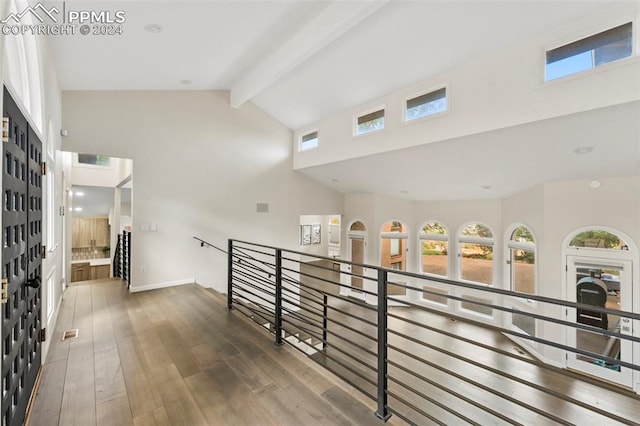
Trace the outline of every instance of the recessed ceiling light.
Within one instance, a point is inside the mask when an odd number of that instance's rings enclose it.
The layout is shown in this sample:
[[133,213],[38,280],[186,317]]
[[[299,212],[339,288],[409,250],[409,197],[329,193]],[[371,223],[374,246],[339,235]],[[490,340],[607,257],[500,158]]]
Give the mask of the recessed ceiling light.
[[81,207],[76,207],[75,206],[74,211],[81,211],[84,209]]
[[576,154],[585,154],[589,153],[593,151],[593,147],[589,146],[585,146],[581,147],[577,147],[572,151]]
[[153,24],[149,24],[144,27],[145,31],[154,34],[160,33],[162,30],[163,29],[161,25],[151,23]]
[[589,183],[590,188],[595,189],[599,188],[601,186],[601,182],[597,180],[594,180]]
[[180,81],[180,84],[185,85],[189,85],[193,82],[191,80],[185,79]]
[[492,188],[490,185],[483,185],[482,184],[481,189],[488,190]]
[[78,196],[84,196],[84,192],[75,192],[75,195]]

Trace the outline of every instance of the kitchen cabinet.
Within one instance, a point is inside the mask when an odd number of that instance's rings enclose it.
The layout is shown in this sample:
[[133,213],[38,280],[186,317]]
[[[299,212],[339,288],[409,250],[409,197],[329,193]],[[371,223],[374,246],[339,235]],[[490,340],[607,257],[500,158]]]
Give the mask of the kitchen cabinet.
[[91,266],[91,278],[92,280],[99,279],[105,279],[110,277],[110,265],[101,265],[97,266]]
[[84,281],[91,279],[91,267],[89,262],[84,263],[80,263],[72,264],[71,273],[71,282]]
[[72,248],[110,247],[110,236],[108,218],[104,217],[74,217],[72,223]]

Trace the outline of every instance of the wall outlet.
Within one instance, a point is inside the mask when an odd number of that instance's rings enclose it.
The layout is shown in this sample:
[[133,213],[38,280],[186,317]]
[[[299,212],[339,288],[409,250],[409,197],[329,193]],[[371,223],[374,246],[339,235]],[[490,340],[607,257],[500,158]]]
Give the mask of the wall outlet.
[[142,274],[146,273],[146,267],[144,266],[143,265],[140,269],[140,270]]

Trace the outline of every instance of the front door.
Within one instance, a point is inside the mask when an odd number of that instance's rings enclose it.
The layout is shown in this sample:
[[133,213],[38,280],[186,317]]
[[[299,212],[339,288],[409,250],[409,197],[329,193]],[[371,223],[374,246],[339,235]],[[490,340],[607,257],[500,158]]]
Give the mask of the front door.
[[[632,263],[626,260],[573,256],[567,256],[567,297],[569,301],[616,310],[632,311]],[[598,333],[603,329],[627,335],[632,335],[632,320],[615,315],[598,313],[587,309],[567,309],[568,320],[589,326],[590,330],[579,330],[571,327],[567,328],[567,342],[568,346],[632,363],[632,342]],[[578,354],[568,351],[567,356],[567,367],[627,387],[632,387],[632,370],[628,368],[593,357]]]
[[3,352],[2,357],[2,425],[23,425],[28,404],[41,365],[41,346],[40,342],[41,320],[41,301],[40,297],[42,222],[42,175],[41,171],[42,151],[41,143],[12,99],[4,88],[3,121],[3,174],[2,178],[3,202],[2,225],[3,240],[2,271],[3,288],[6,288],[6,296],[1,307]]

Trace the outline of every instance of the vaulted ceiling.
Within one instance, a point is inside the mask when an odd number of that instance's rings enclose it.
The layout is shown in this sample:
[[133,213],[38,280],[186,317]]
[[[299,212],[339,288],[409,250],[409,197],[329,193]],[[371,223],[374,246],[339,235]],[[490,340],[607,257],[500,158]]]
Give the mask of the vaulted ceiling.
[[[291,129],[299,128],[328,115],[365,102],[450,69],[458,65],[541,34],[566,22],[592,14],[612,5],[610,1],[488,1],[482,0],[366,1],[220,0],[204,1],[91,1],[67,3],[77,9],[124,11],[123,35],[70,37],[50,37],[62,90],[230,90],[230,103],[238,108],[250,100]],[[412,153],[397,152],[303,170],[308,175],[345,193],[357,191],[396,194],[404,183],[395,181],[392,189],[370,177],[358,176],[354,170],[366,170],[380,163],[404,168]],[[541,163],[559,163],[558,178],[578,178],[581,174],[562,172],[562,161],[574,159],[568,146],[561,157],[540,158]],[[494,180],[503,179],[520,170],[516,156],[504,158]],[[502,148],[502,139],[515,136],[496,134],[490,144],[498,155],[509,156]],[[626,146],[615,153],[621,159],[635,149],[634,164],[629,163],[623,170],[637,167],[637,149]],[[458,189],[453,181],[446,198],[468,198],[467,191]],[[445,196],[438,193],[421,193],[415,187],[413,199],[432,199]],[[558,124],[550,120],[549,126],[529,129],[540,134],[548,133]],[[524,128],[515,131],[522,140],[532,140]],[[542,178],[531,171],[529,186]],[[625,141],[638,137],[637,133],[625,135]],[[612,163],[607,169],[621,173]],[[481,176],[490,184],[494,176]],[[434,145],[430,150],[449,149]],[[569,121],[578,127],[580,119]],[[507,191],[489,195],[504,196]],[[435,168],[433,174],[445,173]]]

